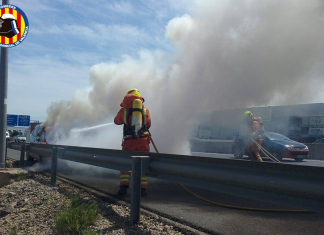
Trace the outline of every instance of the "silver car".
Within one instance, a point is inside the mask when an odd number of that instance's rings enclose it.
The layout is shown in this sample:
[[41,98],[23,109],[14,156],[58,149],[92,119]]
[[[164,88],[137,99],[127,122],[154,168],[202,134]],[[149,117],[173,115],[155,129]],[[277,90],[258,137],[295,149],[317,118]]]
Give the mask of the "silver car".
[[17,135],[15,138],[15,142],[26,142],[26,137],[23,135]]

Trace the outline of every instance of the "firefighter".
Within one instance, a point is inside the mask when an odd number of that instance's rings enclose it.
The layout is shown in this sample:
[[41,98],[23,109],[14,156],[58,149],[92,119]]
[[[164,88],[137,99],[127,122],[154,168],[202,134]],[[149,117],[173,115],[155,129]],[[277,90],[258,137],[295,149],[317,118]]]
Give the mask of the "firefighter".
[[[123,134],[123,138],[122,149],[132,151],[140,151],[149,152],[150,150],[149,143],[150,145],[150,135],[148,131],[151,125],[151,121],[150,114],[148,108],[144,107],[144,99],[138,89],[134,88],[128,91],[120,105],[122,107],[117,114],[113,122],[117,125],[124,125]],[[127,194],[127,190],[129,186],[131,172],[120,172],[120,188],[117,195],[123,195]],[[141,176],[141,196],[146,196],[147,194],[146,190],[147,186],[147,176]]]
[[247,110],[244,114],[245,119],[249,132],[249,134],[247,138],[249,139],[247,149],[248,154],[251,160],[251,161],[262,162],[262,159],[260,155],[260,149],[254,141],[256,141],[261,147],[262,141],[262,136],[261,136],[264,131],[262,120],[261,118],[255,118],[252,112]]

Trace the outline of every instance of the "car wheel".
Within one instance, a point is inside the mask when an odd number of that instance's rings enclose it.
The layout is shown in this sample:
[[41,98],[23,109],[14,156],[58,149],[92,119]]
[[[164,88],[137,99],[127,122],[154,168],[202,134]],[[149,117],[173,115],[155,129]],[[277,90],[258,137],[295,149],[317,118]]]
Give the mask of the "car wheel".
[[275,149],[272,151],[272,155],[277,159],[280,161],[282,161],[282,159],[281,152],[279,150]]
[[233,154],[236,159],[240,159],[244,156],[243,155],[241,148],[237,146],[236,145],[233,149]]

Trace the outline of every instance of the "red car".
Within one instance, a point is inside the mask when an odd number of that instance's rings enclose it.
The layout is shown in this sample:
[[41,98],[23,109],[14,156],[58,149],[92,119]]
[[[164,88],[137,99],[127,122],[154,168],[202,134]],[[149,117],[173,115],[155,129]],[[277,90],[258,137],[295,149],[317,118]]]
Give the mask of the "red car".
[[[291,158],[297,161],[301,161],[305,159],[309,158],[309,150],[306,145],[290,139],[289,138],[278,133],[270,132],[264,132],[263,136],[262,147],[264,148],[279,160],[281,161],[283,157],[284,158]],[[247,147],[244,147],[244,138],[240,139],[237,139],[233,141],[232,151],[236,159],[237,158],[242,158],[243,155],[247,155],[247,153],[242,151],[242,150],[246,151]],[[266,157],[261,153],[260,151],[261,156]]]

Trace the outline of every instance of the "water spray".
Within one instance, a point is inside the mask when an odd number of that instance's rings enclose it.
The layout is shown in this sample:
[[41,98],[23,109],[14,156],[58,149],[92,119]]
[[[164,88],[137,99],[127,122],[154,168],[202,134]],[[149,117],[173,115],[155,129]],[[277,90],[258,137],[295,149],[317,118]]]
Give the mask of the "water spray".
[[83,128],[77,129],[73,129],[72,128],[71,133],[76,133],[88,131],[92,130],[106,126],[108,126],[114,124],[113,122],[109,123],[108,123],[95,126]]

